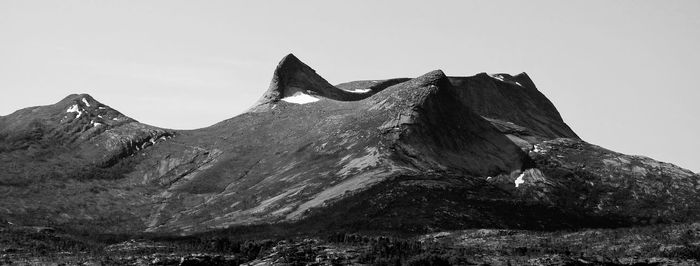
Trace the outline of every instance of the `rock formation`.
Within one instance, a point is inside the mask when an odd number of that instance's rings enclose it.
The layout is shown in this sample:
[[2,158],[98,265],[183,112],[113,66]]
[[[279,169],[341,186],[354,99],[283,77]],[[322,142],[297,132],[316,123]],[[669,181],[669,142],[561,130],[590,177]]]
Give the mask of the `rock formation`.
[[269,88],[248,112],[206,128],[183,131],[163,129],[139,123],[85,95],[72,95],[54,105],[28,108],[0,118],[0,178],[0,214],[9,222],[31,225],[53,225],[111,232],[192,232],[250,224],[293,222],[317,229],[347,228],[420,232],[444,229],[489,227],[539,229],[606,227],[685,221],[698,219],[700,176],[682,168],[643,157],[624,155],[584,142],[566,125],[552,103],[539,92],[528,75],[480,74],[470,77],[447,77],[441,70],[431,71],[419,77],[347,82],[333,86],[293,55],[286,56],[276,68]]

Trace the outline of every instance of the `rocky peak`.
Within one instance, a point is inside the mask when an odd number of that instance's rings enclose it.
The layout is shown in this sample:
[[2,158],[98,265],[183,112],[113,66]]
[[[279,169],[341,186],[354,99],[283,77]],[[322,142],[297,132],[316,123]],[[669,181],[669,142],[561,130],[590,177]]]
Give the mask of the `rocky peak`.
[[565,124],[559,113],[550,100],[539,91],[526,73],[522,73],[514,76],[506,74],[492,74],[482,73],[469,77],[449,77],[454,88],[458,99],[478,114],[500,125],[511,124],[515,127],[525,127],[531,133],[527,136],[518,136],[531,140],[527,141],[549,139],[564,137],[578,139],[578,137],[569,126]]
[[407,85],[410,86],[429,86],[448,85],[449,83],[448,78],[443,71],[438,69],[439,70],[434,70],[420,76],[409,81]]
[[[508,172],[520,169],[525,156],[516,146],[487,121],[464,105],[455,96],[455,89],[442,70],[434,70],[411,80],[387,88],[372,98],[381,99],[391,99],[393,108],[385,110],[390,113],[397,113],[397,118],[384,124],[382,129],[396,129],[397,135],[395,148],[402,161],[410,161],[412,165],[428,169],[439,169],[449,164],[449,168],[467,174],[484,175]],[[499,154],[485,159],[484,154]]]
[[105,105],[96,100],[88,94],[71,94],[55,104],[25,108],[6,116],[0,117],[0,134],[10,139],[18,138],[22,139],[28,137],[42,139],[47,138],[54,142],[58,140],[72,142],[80,135],[82,139],[105,130],[109,127],[136,121]]
[[280,61],[275,70],[268,89],[254,107],[262,107],[279,102],[283,98],[299,93],[314,95],[325,95],[327,90],[328,92],[336,88],[320,76],[310,67],[302,62],[292,54],[289,54]]
[[322,77],[316,73],[316,71],[301,61],[293,54],[289,54],[280,61],[275,70],[270,84],[268,89],[253,107],[248,112],[257,112],[264,111],[281,100],[288,97],[303,95],[307,95],[316,98],[325,98],[342,101],[354,101],[363,99],[373,94],[371,91],[351,92],[340,89],[332,85]]
[[81,153],[92,159],[91,163],[95,163],[99,165],[107,165],[112,163],[116,160],[153,144],[160,138],[164,136],[169,137],[174,134],[168,131],[139,123],[135,120],[100,102],[88,94],[70,94],[55,104],[26,108],[0,118],[0,151],[17,151],[19,155],[27,150],[42,150],[54,152]]
[[114,125],[129,122],[137,122],[137,121],[128,117],[106,105],[101,103],[88,94],[70,94],[54,106],[62,110],[58,116],[62,115],[60,122],[63,123],[70,123],[74,121],[81,121],[92,126],[109,125]]

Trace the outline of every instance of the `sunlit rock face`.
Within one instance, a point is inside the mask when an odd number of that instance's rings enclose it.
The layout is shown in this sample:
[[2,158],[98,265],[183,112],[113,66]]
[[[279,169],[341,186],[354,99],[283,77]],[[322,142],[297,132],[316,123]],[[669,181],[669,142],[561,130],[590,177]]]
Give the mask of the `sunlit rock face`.
[[481,74],[470,77],[447,77],[441,70],[431,71],[419,77],[346,82],[333,86],[293,55],[288,55],[278,64],[267,92],[247,112],[203,129],[180,131],[144,125],[86,95],[71,95],[57,104],[23,109],[0,119],[0,184],[0,213],[12,222],[36,225],[47,224],[108,232],[193,232],[250,224],[293,222],[321,230],[337,228],[422,232],[435,230],[482,227],[544,229],[618,226],[683,221],[697,218],[699,177],[689,171],[644,157],[622,155],[582,141],[563,121],[553,104],[541,94],[527,75]]

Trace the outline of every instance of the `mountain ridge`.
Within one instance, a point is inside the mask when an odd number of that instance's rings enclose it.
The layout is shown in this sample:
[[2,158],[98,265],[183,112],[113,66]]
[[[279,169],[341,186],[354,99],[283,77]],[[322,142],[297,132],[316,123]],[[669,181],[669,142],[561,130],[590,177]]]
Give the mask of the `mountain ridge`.
[[[310,224],[320,230],[339,227],[424,232],[444,228],[457,229],[481,227],[492,224],[500,228],[534,229],[608,227],[694,220],[698,216],[700,176],[672,165],[612,152],[581,140],[563,120],[554,106],[536,87],[526,72],[517,75],[481,73],[470,77],[448,77],[438,69],[418,77],[348,82],[332,85],[291,53],[279,62],[266,93],[247,112],[207,127],[191,130],[172,130],[146,125],[125,116],[85,94],[70,95],[55,105],[22,109],[0,119],[0,167],[10,170],[0,174],[0,189],[4,190],[0,211],[6,219],[19,224],[54,225],[112,232],[131,231],[191,233],[232,226],[290,222]],[[292,101],[288,98],[303,95],[306,101]],[[416,217],[410,222],[404,222],[409,214]]]

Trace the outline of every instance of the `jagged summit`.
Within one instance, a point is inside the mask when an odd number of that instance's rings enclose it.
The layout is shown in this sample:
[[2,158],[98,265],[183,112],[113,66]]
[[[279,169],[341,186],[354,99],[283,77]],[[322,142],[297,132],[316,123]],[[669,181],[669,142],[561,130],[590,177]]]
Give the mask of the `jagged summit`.
[[[55,154],[57,150],[70,154],[77,152],[83,156],[88,155],[89,160],[79,164],[87,164],[108,165],[142,147],[142,143],[150,138],[171,135],[168,131],[143,124],[100,102],[90,95],[84,93],[80,94],[70,94],[55,104],[25,108],[6,116],[0,117],[0,151],[13,151],[19,157],[32,155],[23,154],[28,151],[44,150]],[[70,160],[71,155],[56,161]]]
[[321,98],[325,98],[340,101],[353,101],[365,98],[372,94],[371,91],[362,91],[352,92],[340,89],[332,85],[322,77],[316,73],[316,71],[298,59],[297,57],[290,53],[281,60],[274,71],[273,76],[268,89],[253,107],[248,111],[257,112],[267,110],[271,104],[275,104],[286,98],[292,97]]
[[40,128],[50,131],[54,131],[58,134],[64,134],[60,132],[66,132],[85,131],[84,127],[98,127],[109,126],[132,122],[136,121],[109,107],[101,103],[88,94],[70,94],[55,104],[25,108],[6,116],[0,117],[0,133],[4,132],[7,135],[21,134],[28,131],[36,131]]
[[71,94],[63,98],[59,103],[69,102],[76,101],[82,101],[82,99],[86,99],[85,100],[84,104],[86,101],[88,105],[93,105],[91,104],[97,105],[101,104],[90,95],[86,93],[81,93],[77,94]]
[[451,84],[456,88],[457,96],[462,102],[473,110],[502,128],[506,131],[512,131],[519,127],[528,128],[527,132],[516,130],[520,133],[510,135],[515,141],[524,145],[530,145],[535,142],[558,137],[579,138],[563,120],[551,101],[540,92],[527,74],[523,72],[517,75],[480,73],[470,77],[450,77]]
[[384,90],[405,82],[417,83],[445,78],[453,85],[449,89],[456,98],[493,124],[520,146],[525,149],[542,140],[560,137],[579,138],[564,122],[553,104],[538,90],[528,74],[524,72],[514,75],[502,73],[492,74],[482,73],[469,77],[448,77],[441,71],[433,71],[414,79],[406,78],[349,82],[333,86],[310,67],[290,53],[280,61],[275,70],[269,88],[249,112],[260,112],[268,110],[278,103],[287,103],[300,104],[311,103],[324,99],[339,101],[356,101],[365,99]]
[[524,88],[535,88],[534,82],[530,78],[524,71],[516,75],[511,75],[507,73],[490,73],[482,72],[472,77],[486,78],[488,77],[492,79],[492,81],[500,83],[504,83],[518,86]]

